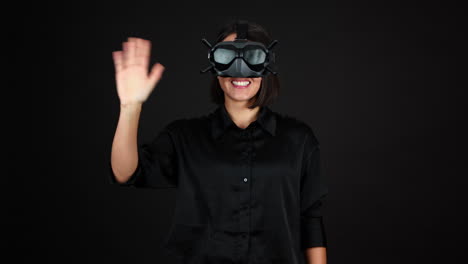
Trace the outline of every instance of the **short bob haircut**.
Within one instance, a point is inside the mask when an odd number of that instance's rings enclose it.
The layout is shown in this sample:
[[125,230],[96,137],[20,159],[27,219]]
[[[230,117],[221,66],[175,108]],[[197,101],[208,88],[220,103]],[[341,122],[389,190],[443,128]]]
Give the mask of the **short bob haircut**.
[[[263,106],[268,105],[275,101],[279,93],[280,83],[278,77],[270,72],[266,77],[262,77],[261,86],[254,98],[254,102],[248,108],[252,109],[258,106]],[[267,47],[272,41],[270,33],[263,27],[257,23],[246,21],[248,25],[247,39],[251,41],[255,41],[263,43]],[[218,79],[216,75],[212,78],[210,93],[212,102],[218,105],[224,104],[224,92],[221,87]],[[224,25],[219,29],[216,41],[213,45],[222,41],[229,35],[237,32],[236,23],[240,20],[234,19]]]

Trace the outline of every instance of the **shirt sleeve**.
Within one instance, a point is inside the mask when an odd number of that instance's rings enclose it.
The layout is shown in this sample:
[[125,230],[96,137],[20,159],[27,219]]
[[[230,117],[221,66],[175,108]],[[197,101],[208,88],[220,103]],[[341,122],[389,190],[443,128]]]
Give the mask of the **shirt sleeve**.
[[328,193],[328,187],[324,176],[321,172],[320,157],[320,146],[318,141],[310,129],[310,133],[306,136],[303,168],[303,172],[301,176],[300,206],[301,210],[301,249],[304,249],[312,247],[327,247],[327,242],[324,223],[321,211],[323,201],[324,201]]
[[152,141],[138,145],[138,164],[136,169],[127,182],[121,183],[118,182],[112,169],[110,161],[109,162],[109,179],[110,183],[122,186],[127,186],[139,188],[177,188],[177,156],[174,135],[170,128],[174,122],[172,122],[164,127],[153,139]]

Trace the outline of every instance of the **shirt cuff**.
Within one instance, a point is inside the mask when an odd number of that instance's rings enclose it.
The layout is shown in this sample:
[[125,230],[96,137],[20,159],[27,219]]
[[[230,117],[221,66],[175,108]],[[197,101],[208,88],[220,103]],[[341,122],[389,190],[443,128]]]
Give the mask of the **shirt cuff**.
[[318,217],[309,218],[303,217],[301,221],[301,245],[302,249],[313,247],[327,247],[327,243],[325,229],[322,216]]

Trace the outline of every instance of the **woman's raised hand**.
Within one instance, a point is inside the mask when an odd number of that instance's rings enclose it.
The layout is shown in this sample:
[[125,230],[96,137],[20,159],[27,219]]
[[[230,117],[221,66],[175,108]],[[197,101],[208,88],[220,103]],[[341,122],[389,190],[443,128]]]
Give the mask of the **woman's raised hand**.
[[125,105],[135,103],[139,103],[141,104],[146,101],[152,91],[159,81],[165,68],[162,64],[158,63],[154,64],[148,75],[148,69],[150,57],[151,41],[139,38],[129,37],[127,42],[122,42],[123,51],[115,51],[112,53],[114,62],[117,90],[121,105]]

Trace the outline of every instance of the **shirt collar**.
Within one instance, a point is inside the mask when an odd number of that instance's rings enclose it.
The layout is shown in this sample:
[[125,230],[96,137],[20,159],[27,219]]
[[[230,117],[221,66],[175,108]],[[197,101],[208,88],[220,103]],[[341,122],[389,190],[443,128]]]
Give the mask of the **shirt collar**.
[[[228,128],[233,127],[237,127],[230,117],[226,109],[224,103],[215,109],[211,116],[212,122],[212,134],[215,139],[218,139]],[[267,106],[260,106],[258,117],[254,122],[258,123],[261,127],[269,133],[274,136],[276,128],[276,117],[272,110]]]

